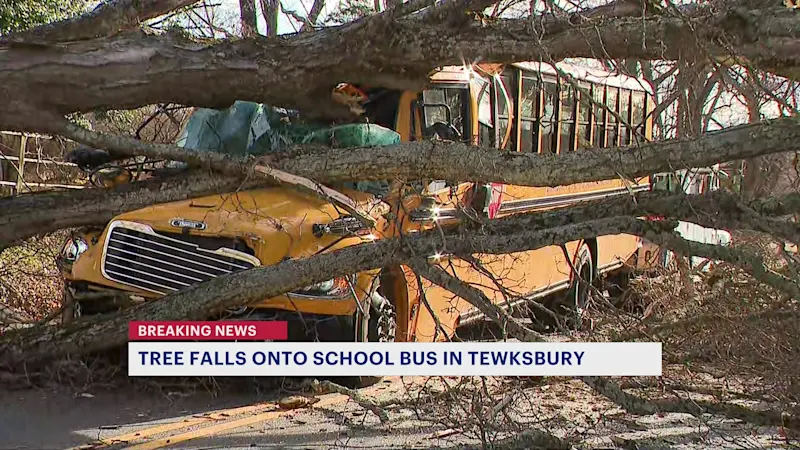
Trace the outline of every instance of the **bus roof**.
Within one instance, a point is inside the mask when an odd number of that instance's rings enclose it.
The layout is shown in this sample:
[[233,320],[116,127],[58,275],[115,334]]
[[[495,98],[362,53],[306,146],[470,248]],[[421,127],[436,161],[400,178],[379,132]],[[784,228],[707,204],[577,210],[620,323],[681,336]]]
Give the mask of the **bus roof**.
[[[644,80],[620,74],[615,74],[604,70],[585,67],[562,62],[556,63],[557,70],[549,64],[538,62],[518,62],[510,65],[524,70],[555,76],[559,74],[559,70],[570,75],[576,79],[597,84],[623,88],[638,91],[646,92],[652,95],[652,89],[649,83]],[[438,69],[431,77],[431,81],[442,83],[452,82],[457,83],[468,83],[470,79],[476,73],[466,66],[449,66]],[[492,68],[489,72],[499,71],[503,65],[480,65]]]
[[549,64],[540,62],[520,62],[520,63],[511,64],[521,69],[556,76],[559,74],[559,70],[579,80],[604,85],[645,92],[652,94],[652,89],[649,83],[642,79],[621,74],[617,74],[600,69],[589,68],[587,67],[560,62],[555,64],[558,70]]

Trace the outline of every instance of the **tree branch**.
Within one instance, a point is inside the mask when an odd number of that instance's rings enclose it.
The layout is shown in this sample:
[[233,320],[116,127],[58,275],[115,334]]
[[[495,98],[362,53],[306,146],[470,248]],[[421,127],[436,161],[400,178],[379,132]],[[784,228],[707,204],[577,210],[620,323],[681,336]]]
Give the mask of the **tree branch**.
[[[481,149],[458,143],[414,142],[387,147],[338,150],[299,146],[290,153],[272,155],[271,168],[328,184],[352,180],[392,179],[396,177],[506,182],[521,185],[557,186],[580,182],[615,178],[622,172],[628,178],[681,168],[707,166],[723,160],[733,160],[766,153],[794,149],[800,135],[800,127],[794,126],[796,119],[787,118],[761,124],[744,126],[703,135],[695,140],[669,141],[645,144],[637,148],[596,150],[589,152],[575,152],[556,157]],[[73,126],[62,132],[87,145],[109,149],[119,156],[142,155],[159,159],[181,159],[199,167],[212,168],[231,174],[220,177],[224,181],[210,185],[211,180],[199,177],[197,182],[156,189],[136,185],[125,187],[125,192],[110,193],[107,202],[103,197],[107,191],[73,191],[54,194],[33,194],[0,201],[0,225],[0,247],[40,233],[83,224],[87,220],[97,223],[112,218],[107,214],[135,210],[147,205],[141,201],[121,201],[126,196],[141,195],[154,204],[237,188],[236,177],[244,180],[249,170],[247,162],[232,159],[225,155],[201,152],[190,152],[176,146],[144,143],[128,137],[108,136]],[[797,224],[771,218],[800,212],[800,195],[792,194],[780,198],[762,199],[745,206],[724,191],[698,196],[667,196],[655,193],[601,200],[574,207],[525,216],[526,226],[542,228],[563,225],[596,217],[654,215],[676,218],[710,227],[749,229],[773,234],[793,242],[800,241]],[[85,215],[72,214],[71,204],[105,211],[92,220]],[[29,211],[41,211],[42,221]],[[499,227],[502,222],[491,221],[490,226]],[[259,183],[268,184],[272,178],[266,177]]]
[[[264,266],[219,277],[166,296],[156,301],[140,304],[113,316],[99,316],[76,319],[71,325],[62,328],[38,327],[6,333],[0,340],[0,363],[12,370],[68,354],[77,355],[113,348],[127,343],[127,326],[131,320],[205,320],[212,312],[249,304],[338,276],[401,264],[422,255],[436,254],[441,244],[440,230],[432,230],[399,239],[388,239],[357,245],[307,258],[287,260],[274,265]],[[510,235],[496,235],[480,233],[447,236],[448,248],[456,253],[473,253],[496,254],[518,252],[601,235],[627,233],[639,235],[661,232],[667,225],[623,218],[611,218],[544,230],[526,230]],[[500,220],[514,221],[514,217]]]
[[673,251],[686,256],[697,256],[713,260],[724,261],[743,269],[757,280],[788,294],[795,298],[800,298],[800,286],[797,280],[793,280],[771,270],[765,265],[761,257],[753,253],[739,249],[695,242],[686,240],[674,234],[657,234],[643,236],[656,243],[663,245]]
[[[794,79],[800,78],[800,16],[784,8],[745,10],[724,7],[717,10],[702,8],[692,18],[691,27],[684,18],[665,15],[638,17],[594,17],[574,26],[566,18],[553,21],[533,19],[542,26],[531,26],[532,18],[429,22],[421,13],[387,23],[382,13],[350,24],[276,39],[256,37],[207,45],[167,35],[156,36],[129,32],[109,38],[41,46],[7,45],[0,54],[0,95],[8,101],[0,115],[0,128],[35,131],[36,115],[19,116],[24,104],[65,114],[104,108],[123,109],[164,102],[209,107],[229,106],[236,100],[248,100],[311,111],[320,110],[319,99],[308,99],[309,91],[330,89],[340,81],[403,89],[424,84],[432,68],[472,61],[504,63],[522,60],[560,60],[573,57],[631,58],[657,60],[680,58],[695,41],[703,41],[714,59],[731,60],[731,49],[754,67]],[[742,33],[742,22],[755,32]]]
[[[590,152],[572,152],[555,156],[532,153],[505,152],[477,147],[462,143],[434,141],[417,141],[377,148],[328,149],[320,146],[296,146],[289,152],[272,154],[270,159],[274,168],[323,183],[350,181],[382,180],[395,178],[416,179],[422,178],[456,180],[467,182],[493,182],[529,186],[556,186],[588,181],[598,181],[617,178],[621,174],[631,179],[663,171],[709,166],[720,162],[794,150],[800,138],[800,118],[789,117],[756,124],[749,124],[704,134],[691,140],[674,140],[654,142],[638,146],[594,150]],[[128,137],[103,135],[69,124],[65,126],[49,127],[47,132],[62,133],[79,142],[99,148],[105,148],[119,156],[138,156],[185,161],[191,165],[232,173],[245,171],[246,164],[219,153],[187,151],[177,146],[145,143]]]
[[33,29],[11,34],[0,39],[0,46],[11,42],[46,43],[67,42],[99,38],[112,36],[121,31],[135,29],[144,21],[193,4],[199,0],[110,0],[101,4],[92,11],[80,16],[40,26]]
[[95,189],[74,190],[31,194],[0,198],[0,249],[19,242],[26,238],[60,229],[83,226],[104,226],[114,217],[121,213],[146,207],[150,205],[182,200],[220,193],[231,193],[240,188],[254,187],[252,182],[244,184],[240,177],[221,176],[200,170],[184,175],[121,186],[115,190]]
[[506,330],[509,335],[526,342],[547,342],[546,337],[528,328],[496,305],[480,290],[449,274],[439,266],[429,264],[425,259],[416,259],[409,262],[408,266],[413,269],[415,273],[444,288],[473,305],[486,316]]

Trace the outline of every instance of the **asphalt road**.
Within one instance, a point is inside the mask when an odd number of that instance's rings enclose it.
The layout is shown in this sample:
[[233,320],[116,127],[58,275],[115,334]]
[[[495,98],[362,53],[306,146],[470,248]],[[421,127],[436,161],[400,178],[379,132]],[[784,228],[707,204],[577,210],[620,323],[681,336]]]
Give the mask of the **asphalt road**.
[[[0,391],[0,449],[60,449],[71,448],[115,450],[281,448],[314,449],[349,448],[366,449],[407,448],[446,448],[465,443],[478,444],[476,440],[440,422],[452,419],[445,413],[431,414],[415,408],[395,406],[386,408],[389,420],[385,423],[347,397],[339,394],[323,394],[316,403],[292,410],[280,409],[274,392],[266,395],[244,394],[213,396],[204,391],[185,397],[172,393],[146,393],[129,389],[86,392],[63,389],[59,392],[35,390]],[[553,384],[537,385],[513,392],[515,402],[529,404],[529,421],[552,432],[559,430],[582,436],[587,449],[634,448],[695,450],[709,448],[784,448],[778,429],[757,427],[729,419],[710,417],[701,419],[685,414],[661,414],[650,416],[629,416],[595,394],[577,380],[553,380]],[[398,379],[394,378],[360,392],[381,402],[403,399],[422,383],[421,379]]]
[[[152,449],[167,448],[241,448],[266,447],[299,448],[363,447],[370,448],[429,448],[441,427],[415,419],[409,411],[391,412],[391,426],[382,425],[376,415],[366,411],[348,397],[338,394],[328,394],[317,397],[319,401],[307,407],[289,410],[281,409],[276,402],[280,398],[273,393],[265,396],[236,394],[214,397],[207,393],[198,393],[185,397],[170,393],[145,393],[128,389],[108,391],[77,392],[64,389],[57,391],[29,390],[0,392],[0,449],[62,449],[71,447]],[[400,397],[406,390],[395,378],[361,391],[365,394],[382,401]]]

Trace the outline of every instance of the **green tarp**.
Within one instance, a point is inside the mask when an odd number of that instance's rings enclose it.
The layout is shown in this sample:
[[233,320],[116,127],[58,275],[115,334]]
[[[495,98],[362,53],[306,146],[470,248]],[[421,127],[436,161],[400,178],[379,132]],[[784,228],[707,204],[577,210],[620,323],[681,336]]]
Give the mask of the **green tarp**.
[[[178,145],[188,150],[223,153],[239,157],[251,155],[257,156],[288,149],[292,144],[318,144],[337,148],[383,146],[400,143],[400,135],[393,130],[374,124],[351,124],[336,126],[303,122],[295,112],[252,102],[237,101],[231,107],[221,110],[199,108],[195,110],[183,132],[177,141]],[[388,192],[388,182],[360,182],[348,184],[342,187],[353,188],[381,196]]]
[[325,145],[337,148],[392,145],[400,142],[399,134],[387,128],[372,124],[350,124],[338,126],[330,126],[303,122],[291,111],[251,102],[238,101],[225,110],[198,109],[194,112],[178,141],[178,145],[191,150],[225,153],[234,156],[257,155],[284,150],[292,144],[312,143]]

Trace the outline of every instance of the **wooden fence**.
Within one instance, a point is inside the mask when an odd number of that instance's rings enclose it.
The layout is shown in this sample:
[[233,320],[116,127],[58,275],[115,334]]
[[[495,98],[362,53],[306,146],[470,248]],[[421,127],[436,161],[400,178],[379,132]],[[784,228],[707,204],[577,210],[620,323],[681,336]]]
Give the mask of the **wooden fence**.
[[[86,186],[73,180],[69,180],[65,182],[54,182],[47,175],[43,176],[41,168],[50,169],[43,171],[53,176],[53,167],[69,169],[68,172],[73,172],[77,170],[77,165],[63,161],[63,151],[52,151],[52,145],[49,154],[44,154],[40,151],[32,152],[31,142],[51,141],[52,137],[43,135],[4,131],[0,131],[0,138],[4,138],[0,143],[0,192],[6,195],[14,195],[25,192],[54,189],[81,189]],[[6,144],[11,140],[16,146]]]

